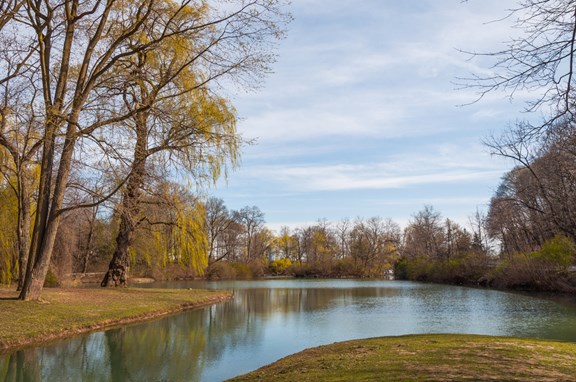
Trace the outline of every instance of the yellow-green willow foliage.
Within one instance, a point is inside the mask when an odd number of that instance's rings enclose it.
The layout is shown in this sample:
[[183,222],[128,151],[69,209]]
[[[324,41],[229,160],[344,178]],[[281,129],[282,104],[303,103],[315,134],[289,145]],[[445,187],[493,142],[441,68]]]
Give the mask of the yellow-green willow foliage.
[[183,6],[170,0],[160,0],[156,11],[161,19],[170,16],[170,24],[184,31],[159,39],[156,28],[145,28],[131,39],[131,44],[155,42],[137,55],[127,57],[102,85],[106,88],[122,88],[132,117],[128,124],[140,138],[146,141],[145,161],[154,160],[156,166],[171,166],[179,171],[179,176],[193,180],[195,187],[215,183],[220,176],[226,173],[228,166],[235,167],[239,160],[239,150],[242,140],[236,129],[236,110],[228,99],[220,95],[210,84],[223,76],[239,75],[253,66],[252,70],[257,70],[259,61],[251,55],[243,59],[237,64],[231,64],[230,57],[223,62],[223,57],[230,54],[235,57],[238,53],[229,50],[229,38],[238,39],[243,33],[228,31],[233,35],[224,39],[222,35],[213,36],[216,25],[210,21],[216,11],[204,1],[195,1]]
[[188,204],[182,205],[177,208],[176,219],[176,229],[172,230],[173,255],[178,263],[186,266],[194,270],[196,274],[202,275],[208,264],[208,254],[207,252],[208,244],[205,226],[205,209],[203,205],[197,202],[193,205]]
[[18,272],[17,224],[18,225],[17,219],[18,215],[17,206],[18,205],[15,194],[8,184],[0,184],[0,274],[0,284],[11,284]]
[[[227,165],[234,167],[238,164],[242,140],[236,128],[237,117],[235,109],[229,100],[214,93],[206,84],[207,79],[194,64],[185,66],[186,59],[191,60],[190,55],[178,54],[179,50],[194,51],[191,40],[182,41],[182,37],[165,40],[166,46],[161,54],[152,53],[156,56],[155,65],[159,76],[166,76],[167,68],[183,66],[177,76],[165,87],[165,91],[160,93],[150,114],[150,122],[155,125],[150,131],[150,151],[166,152],[169,158],[185,169],[198,186],[206,182],[214,184],[221,175],[226,175]],[[157,60],[167,61],[161,63]]]
[[208,264],[208,244],[205,223],[205,207],[187,192],[172,184],[159,184],[159,191],[162,195],[147,198],[144,204],[146,208],[143,212],[147,217],[145,223],[137,230],[132,244],[128,251],[130,262],[133,266],[132,273],[142,275],[146,273],[153,275],[163,274],[168,277],[174,269],[168,267],[176,265],[191,272],[195,275],[202,275]]

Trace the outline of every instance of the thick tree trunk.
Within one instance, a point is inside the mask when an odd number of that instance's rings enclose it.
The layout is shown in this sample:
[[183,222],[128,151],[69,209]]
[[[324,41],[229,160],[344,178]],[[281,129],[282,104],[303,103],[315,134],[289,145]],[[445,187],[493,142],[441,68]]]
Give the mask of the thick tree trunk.
[[[49,268],[57,232],[60,221],[60,215],[53,214],[47,223],[44,230],[43,241],[38,245],[36,253],[31,253],[27,269],[27,273],[19,298],[26,301],[39,299],[47,273]],[[53,202],[53,207],[60,209],[64,193],[64,189],[58,190],[58,186],[54,194],[61,194],[61,198],[57,198]]]
[[[29,263],[33,260],[33,265],[27,267],[31,274],[27,274],[19,298],[26,301],[39,299],[50,264],[53,249],[60,220],[60,216],[58,215],[49,220],[44,231],[44,241],[38,246],[38,250],[34,257],[29,257]],[[62,200],[56,200],[52,203],[60,207],[62,204]],[[62,199],[64,192],[62,189]]]
[[26,278],[21,291],[19,298],[24,301],[37,300],[39,299],[42,291],[45,278],[49,267],[49,263],[43,263],[43,265],[36,266],[29,277]]
[[128,250],[132,242],[134,232],[139,222],[137,219],[140,213],[140,201],[144,179],[146,173],[147,145],[148,136],[147,134],[146,117],[141,113],[135,116],[137,137],[134,152],[134,157],[131,170],[128,176],[127,186],[123,196],[121,210],[119,231],[116,238],[116,247],[108,270],[101,283],[102,287],[126,285],[130,263],[129,259]]
[[50,226],[48,216],[50,209],[50,198],[52,167],[52,162],[54,154],[53,150],[54,142],[52,142],[44,145],[43,160],[41,166],[40,177],[39,194],[37,204],[37,209],[32,238],[26,266],[26,272],[19,299],[24,300],[33,300],[39,298],[48,269],[56,229],[54,229],[54,236],[50,248],[50,254],[45,251],[45,244],[50,244],[50,239],[45,236]]
[[[43,153],[43,160],[41,170],[38,206],[38,210],[36,218],[25,280],[19,298],[23,300],[35,300],[39,299],[49,267],[58,229],[61,218],[60,212],[63,204],[65,192],[69,176],[76,139],[75,135],[78,114],[74,114],[70,120],[67,130],[66,139],[61,153],[57,175],[54,184],[54,190],[50,199],[50,188],[46,189],[43,187],[50,187],[50,179],[52,172],[52,165],[55,155],[52,147],[51,153]],[[54,140],[50,145],[54,146]]]
[[120,229],[116,238],[116,248],[108,269],[101,283],[101,287],[116,286],[126,286],[130,264],[128,250],[132,241],[133,235],[135,228],[130,215],[129,211],[123,211],[121,215]]

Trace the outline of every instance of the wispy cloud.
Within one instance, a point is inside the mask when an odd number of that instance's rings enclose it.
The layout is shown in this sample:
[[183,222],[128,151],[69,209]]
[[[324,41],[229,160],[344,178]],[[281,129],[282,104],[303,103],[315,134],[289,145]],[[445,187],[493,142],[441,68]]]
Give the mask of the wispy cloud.
[[438,145],[434,151],[428,151],[420,155],[414,153],[393,155],[385,157],[382,161],[363,163],[343,162],[328,164],[305,163],[296,165],[287,164],[259,165],[250,166],[249,177],[256,179],[262,179],[282,185],[283,189],[297,190],[301,192],[312,192],[400,188],[412,186],[436,184],[436,185],[467,182],[476,182],[499,177],[502,173],[502,164],[491,160],[486,154],[480,156],[479,151],[481,147],[462,148],[450,145]]
[[[248,138],[258,138],[262,144],[281,140],[289,142],[314,139],[329,136],[372,136],[381,137],[418,136],[431,133],[428,128],[445,131],[456,126],[439,126],[430,121],[429,115],[442,115],[447,119],[457,105],[468,104],[479,97],[475,89],[458,89],[453,83],[458,76],[466,77],[470,72],[486,72],[486,66],[460,52],[456,48],[486,51],[501,42],[508,23],[497,23],[487,28],[482,24],[498,18],[505,7],[502,1],[486,0],[481,4],[474,2],[463,4],[447,0],[424,0],[401,2],[374,0],[360,3],[348,0],[331,1],[329,8],[324,2],[299,0],[294,2],[295,24],[280,52],[280,59],[264,90],[239,100],[239,113],[245,118],[241,124],[241,130]],[[481,104],[467,109],[470,118],[481,106],[502,114],[508,107],[502,103],[502,95],[491,95]],[[517,94],[517,100],[524,99],[524,94]],[[489,113],[475,115],[489,117]]]

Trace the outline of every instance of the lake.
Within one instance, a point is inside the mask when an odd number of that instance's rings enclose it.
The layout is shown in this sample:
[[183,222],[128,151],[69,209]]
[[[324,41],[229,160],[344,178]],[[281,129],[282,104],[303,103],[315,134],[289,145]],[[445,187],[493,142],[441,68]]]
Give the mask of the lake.
[[220,381],[249,371],[306,348],[352,339],[422,333],[459,333],[544,338],[576,342],[576,300],[549,299],[499,291],[399,281],[326,280],[266,280],[260,281],[156,283],[153,287],[224,289],[234,290],[234,299],[229,302],[187,312],[157,320],[89,334],[35,348],[29,348],[9,354],[0,355],[0,380],[39,381]]

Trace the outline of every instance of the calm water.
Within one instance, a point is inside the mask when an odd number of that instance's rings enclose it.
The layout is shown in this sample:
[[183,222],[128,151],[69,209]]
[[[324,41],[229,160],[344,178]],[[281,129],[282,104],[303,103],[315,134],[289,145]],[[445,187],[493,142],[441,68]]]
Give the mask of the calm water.
[[532,337],[576,341],[576,302],[558,301],[487,290],[396,281],[365,281],[343,280],[331,281],[271,280],[251,282],[205,282],[162,284],[167,287],[226,289],[234,290],[235,298],[230,302],[184,313],[163,319],[82,336],[43,347],[27,349],[10,354],[0,355],[0,381],[220,381],[249,371],[306,348],[349,339],[417,333],[465,333]]

